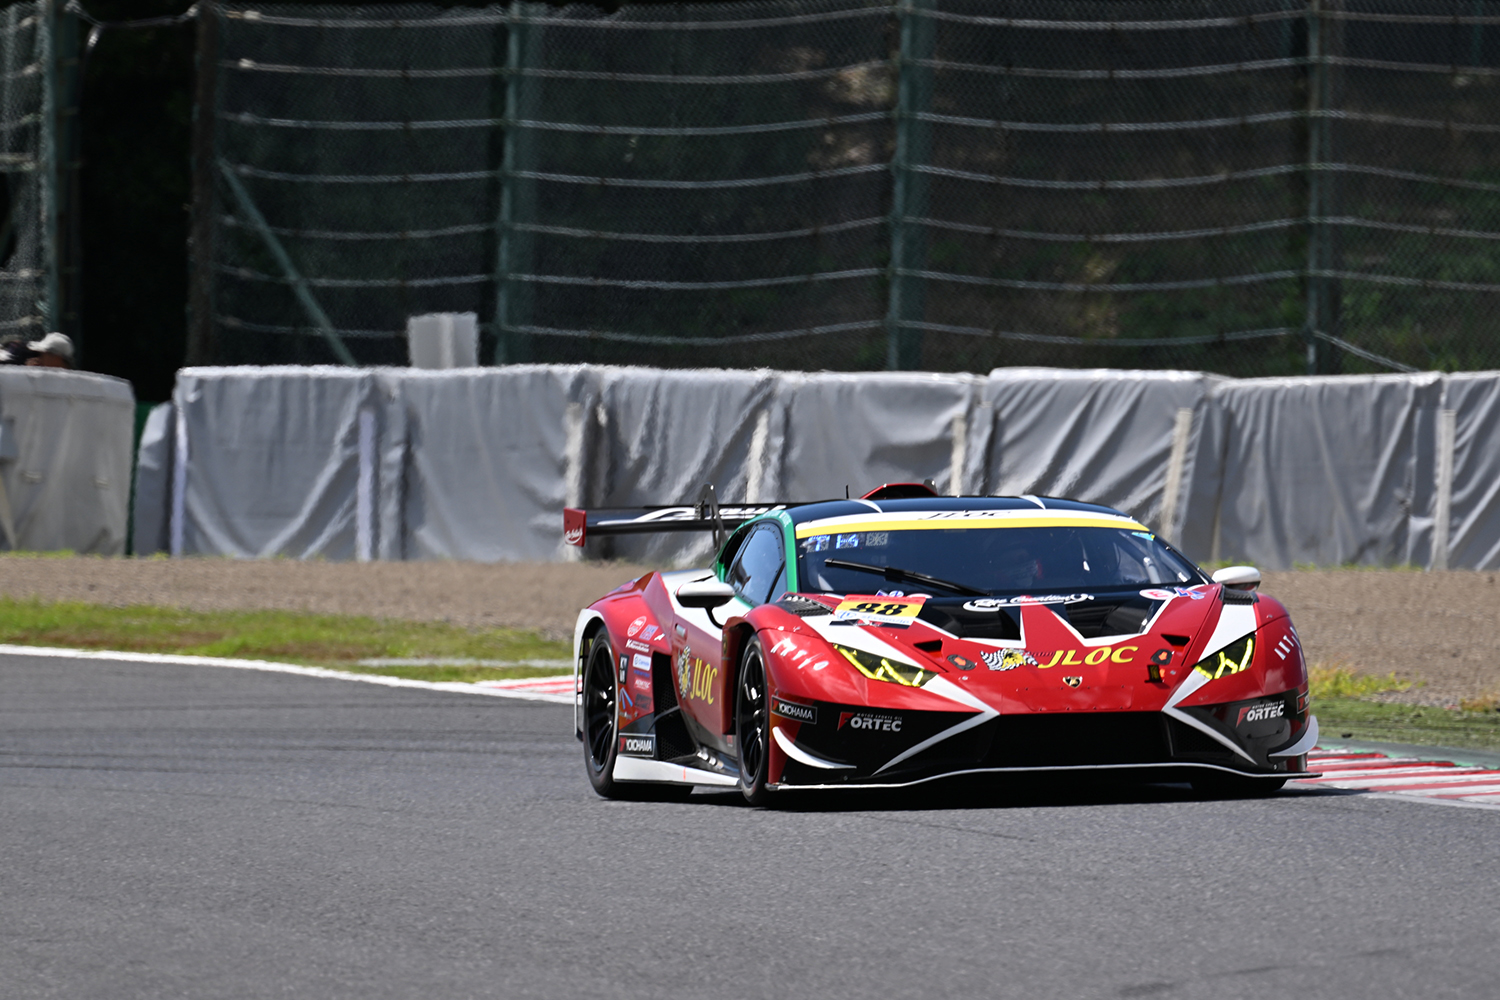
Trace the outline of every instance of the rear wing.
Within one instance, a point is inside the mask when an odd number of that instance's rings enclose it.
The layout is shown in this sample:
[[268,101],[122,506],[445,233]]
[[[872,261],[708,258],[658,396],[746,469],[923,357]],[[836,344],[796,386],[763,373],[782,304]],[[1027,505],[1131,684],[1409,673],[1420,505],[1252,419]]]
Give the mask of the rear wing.
[[[588,510],[568,507],[564,509],[564,542],[581,548],[589,537],[681,531],[714,531],[716,545],[721,544],[727,532],[752,519],[771,512],[823,501],[783,502],[765,504],[719,505],[713,485],[703,486],[697,503],[688,505],[611,508]],[[862,498],[875,500],[938,495],[929,484],[884,484]]]
[[564,508],[564,542],[581,548],[589,537],[681,531],[713,531],[716,544],[721,543],[725,532],[763,514],[798,505],[790,503],[719,506],[713,485],[704,485],[697,504],[595,509],[586,511],[576,508]]

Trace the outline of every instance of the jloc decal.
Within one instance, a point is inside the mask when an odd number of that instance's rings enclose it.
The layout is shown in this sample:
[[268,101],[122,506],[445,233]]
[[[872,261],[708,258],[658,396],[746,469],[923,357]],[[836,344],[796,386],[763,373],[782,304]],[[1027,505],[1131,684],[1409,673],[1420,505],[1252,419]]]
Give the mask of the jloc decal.
[[655,757],[655,734],[622,734],[619,738],[618,752],[623,755],[630,756],[636,756]]
[[791,720],[809,724],[817,724],[817,708],[785,700],[774,696],[771,700],[771,712],[784,718]]
[[[1041,670],[1057,666],[1100,665],[1105,663],[1126,664],[1134,662],[1135,655],[1139,650],[1139,646],[1129,645],[1115,646],[1100,646],[1085,650],[1072,649],[1053,651],[1045,663],[1040,663]],[[1043,653],[1037,653],[1038,658],[1050,655]]]
[[885,732],[901,732],[902,720],[901,716],[883,715],[847,711],[841,713],[839,723],[837,728],[841,730],[847,727],[855,730]]

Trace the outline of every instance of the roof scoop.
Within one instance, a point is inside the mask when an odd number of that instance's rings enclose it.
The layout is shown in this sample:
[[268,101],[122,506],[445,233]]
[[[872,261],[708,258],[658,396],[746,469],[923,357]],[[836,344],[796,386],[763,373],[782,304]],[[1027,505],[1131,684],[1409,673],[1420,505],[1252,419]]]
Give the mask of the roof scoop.
[[1223,568],[1214,572],[1212,578],[1215,583],[1223,584],[1226,588],[1247,591],[1255,591],[1262,582],[1261,572],[1253,566],[1238,565]]

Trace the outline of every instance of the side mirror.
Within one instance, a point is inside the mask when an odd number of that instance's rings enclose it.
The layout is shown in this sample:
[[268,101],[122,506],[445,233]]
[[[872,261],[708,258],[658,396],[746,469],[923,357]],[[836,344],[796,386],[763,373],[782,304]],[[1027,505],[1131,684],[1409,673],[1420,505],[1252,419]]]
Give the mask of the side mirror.
[[677,592],[678,601],[683,607],[705,609],[710,622],[717,627],[722,629],[723,625],[714,618],[713,611],[737,596],[732,585],[716,580],[698,582],[690,582],[680,587]]
[[704,609],[713,609],[721,606],[735,597],[735,591],[731,585],[716,580],[686,583],[677,590],[678,602],[684,607]]
[[1228,567],[1215,571],[1212,575],[1212,580],[1216,583],[1223,584],[1226,588],[1247,591],[1254,591],[1260,584],[1262,580],[1260,571],[1254,567],[1241,565]]

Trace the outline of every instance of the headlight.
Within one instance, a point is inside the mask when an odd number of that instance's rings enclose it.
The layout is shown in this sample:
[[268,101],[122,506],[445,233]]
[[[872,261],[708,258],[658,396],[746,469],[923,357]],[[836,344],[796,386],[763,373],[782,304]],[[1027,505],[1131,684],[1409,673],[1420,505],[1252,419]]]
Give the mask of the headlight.
[[1254,648],[1254,635],[1248,635],[1238,641],[1197,663],[1193,669],[1211,680],[1241,672],[1248,668],[1252,660]]
[[842,655],[865,676],[873,680],[892,682],[908,686],[918,687],[933,677],[937,676],[935,672],[924,670],[914,665],[880,656],[865,651],[834,644],[834,649]]

